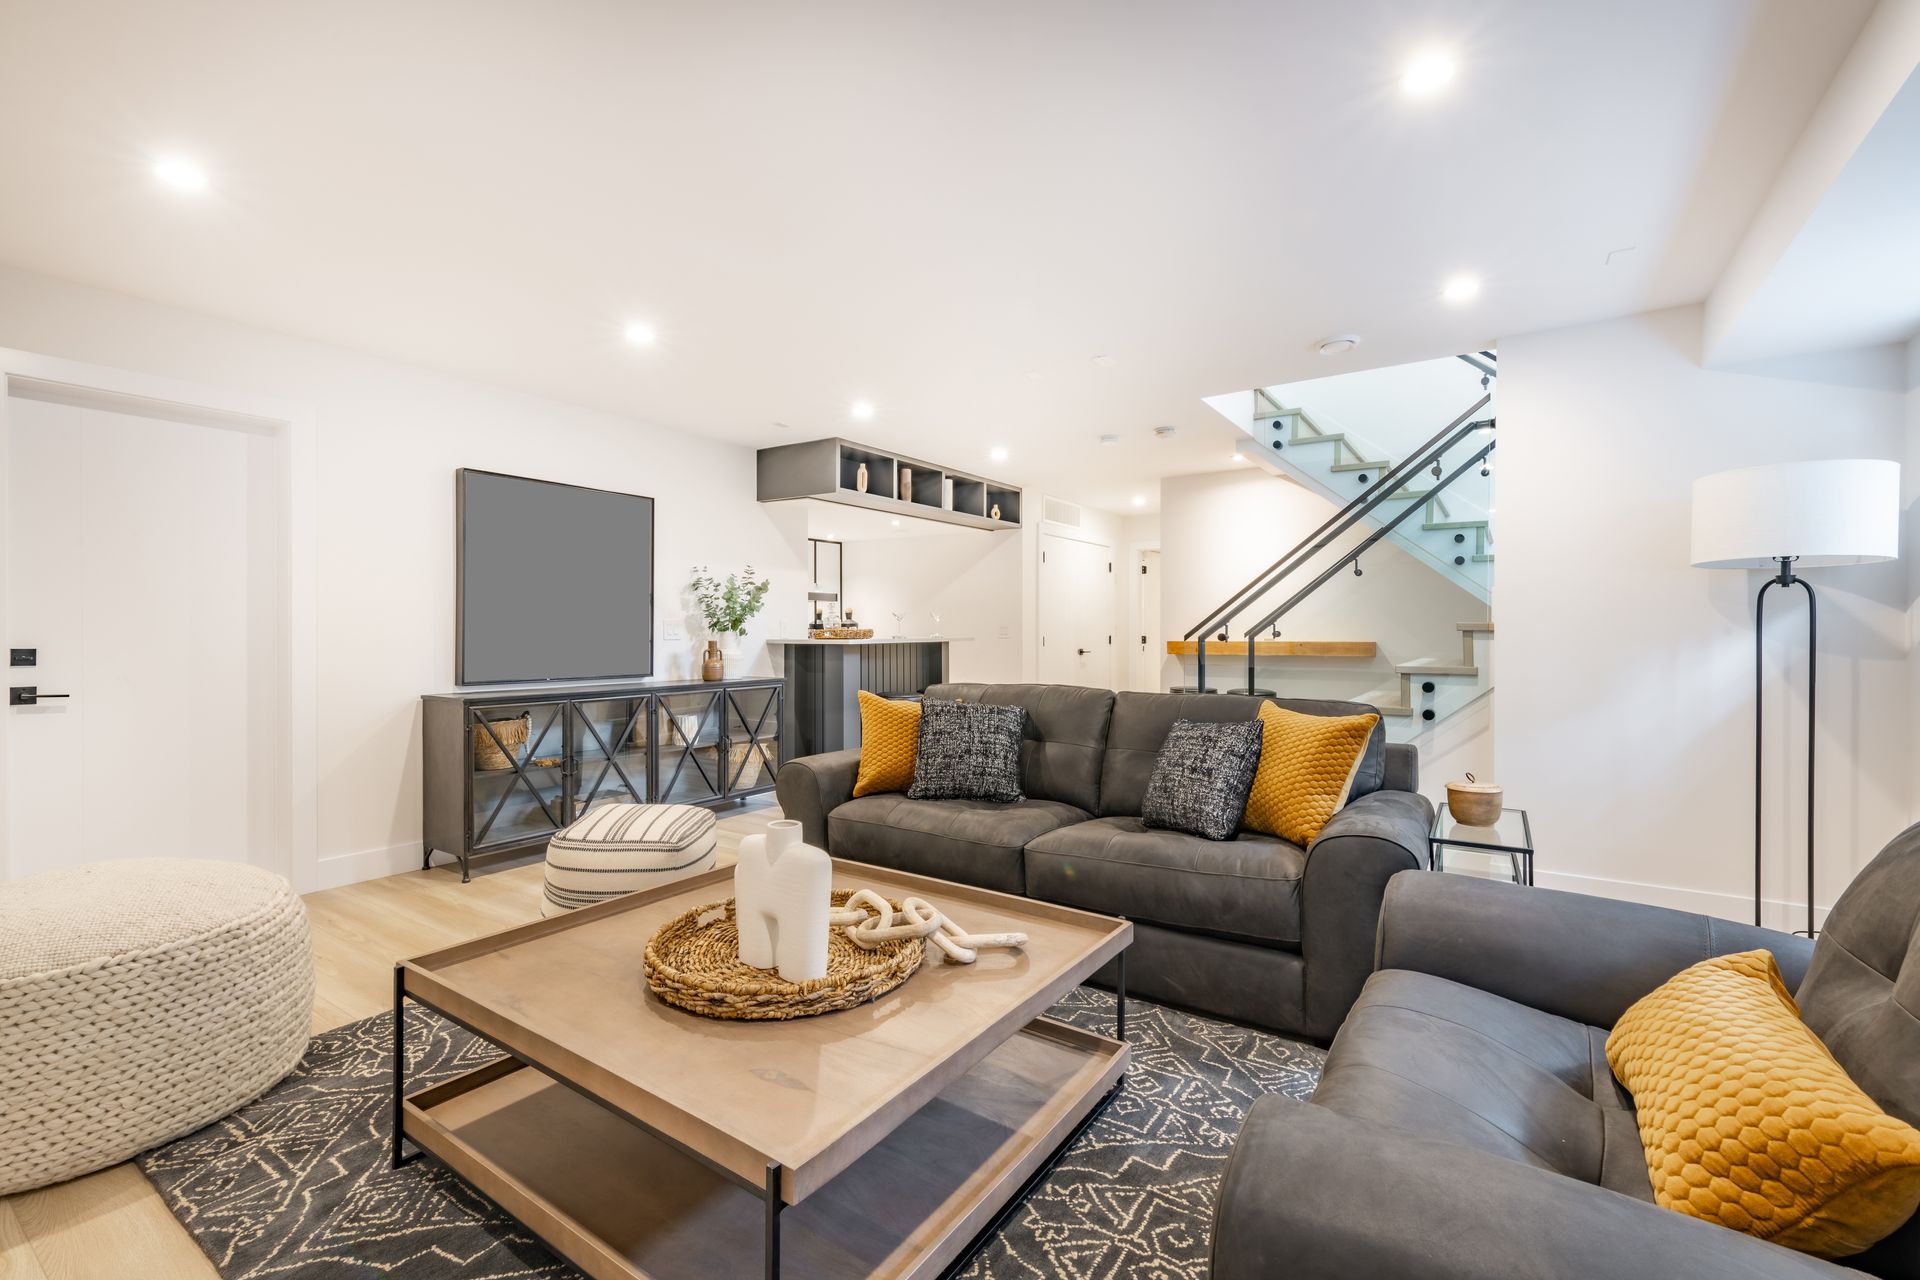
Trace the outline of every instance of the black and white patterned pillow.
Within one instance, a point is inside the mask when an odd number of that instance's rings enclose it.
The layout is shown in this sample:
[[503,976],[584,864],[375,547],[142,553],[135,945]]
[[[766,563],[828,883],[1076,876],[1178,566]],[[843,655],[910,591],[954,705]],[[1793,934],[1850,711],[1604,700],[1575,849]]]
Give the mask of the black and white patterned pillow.
[[1142,802],[1142,821],[1146,827],[1177,830],[1220,841],[1233,837],[1239,827],[1259,761],[1263,732],[1259,720],[1229,723],[1176,720],[1160,750]]
[[1023,707],[928,699],[923,702],[918,737],[914,779],[907,796],[911,799],[967,798],[1006,802],[1021,802],[1021,748],[1026,714]]

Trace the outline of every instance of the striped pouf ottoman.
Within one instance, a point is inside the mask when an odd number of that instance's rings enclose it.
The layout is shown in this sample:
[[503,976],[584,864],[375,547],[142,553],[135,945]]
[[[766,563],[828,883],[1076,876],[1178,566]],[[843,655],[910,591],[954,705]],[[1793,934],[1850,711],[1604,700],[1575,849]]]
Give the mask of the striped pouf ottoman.
[[701,807],[675,804],[608,804],[592,810],[553,836],[547,850],[542,912],[545,917],[669,882],[714,867],[717,844],[714,813]]

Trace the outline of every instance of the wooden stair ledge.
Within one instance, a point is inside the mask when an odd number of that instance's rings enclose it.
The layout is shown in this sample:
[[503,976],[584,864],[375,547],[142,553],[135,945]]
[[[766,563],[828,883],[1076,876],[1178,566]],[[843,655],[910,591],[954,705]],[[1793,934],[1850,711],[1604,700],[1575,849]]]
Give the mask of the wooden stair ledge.
[[[1259,640],[1255,642],[1255,657],[1319,657],[1372,659],[1377,653],[1377,643],[1364,641]],[[1245,640],[1207,641],[1208,657],[1246,657]],[[1174,656],[1197,656],[1198,641],[1175,640],[1166,642],[1167,654]]]

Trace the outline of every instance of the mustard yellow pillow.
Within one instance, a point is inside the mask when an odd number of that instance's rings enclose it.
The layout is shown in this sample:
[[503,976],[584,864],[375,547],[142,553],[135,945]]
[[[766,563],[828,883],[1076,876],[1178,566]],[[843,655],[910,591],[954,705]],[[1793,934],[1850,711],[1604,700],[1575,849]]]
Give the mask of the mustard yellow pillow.
[[1608,1036],[1607,1057],[1617,1079],[1633,1094],[1655,1199],[1659,1205],[1821,1257],[1837,1258],[1859,1253],[1906,1222],[1920,1206],[1920,1131],[1887,1113],[1859,1088],[1802,1020],[1770,951],[1756,950],[1704,960],[1689,967],[1630,1007]]
[[1309,844],[1346,801],[1370,737],[1380,718],[1375,714],[1335,717],[1301,714],[1262,701],[1258,714],[1262,732],[1262,747],[1258,766],[1245,808],[1243,825],[1249,829],[1275,835],[1302,846]]
[[885,698],[864,690],[858,690],[857,697],[861,720],[861,755],[852,796],[857,797],[877,793],[907,791],[914,779],[921,708],[920,702]]

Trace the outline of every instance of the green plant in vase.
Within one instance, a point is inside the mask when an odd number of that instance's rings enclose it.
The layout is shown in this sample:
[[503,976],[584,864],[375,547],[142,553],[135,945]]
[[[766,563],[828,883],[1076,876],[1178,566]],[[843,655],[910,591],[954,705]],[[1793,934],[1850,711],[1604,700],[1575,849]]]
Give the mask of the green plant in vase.
[[[709,632],[715,639],[709,642],[707,669],[711,671],[720,655],[737,656],[748,621],[762,611],[771,584],[767,578],[757,575],[749,564],[740,574],[729,574],[723,579],[716,577],[704,565],[695,568],[690,587]],[[709,679],[720,678],[714,674],[706,674]]]

